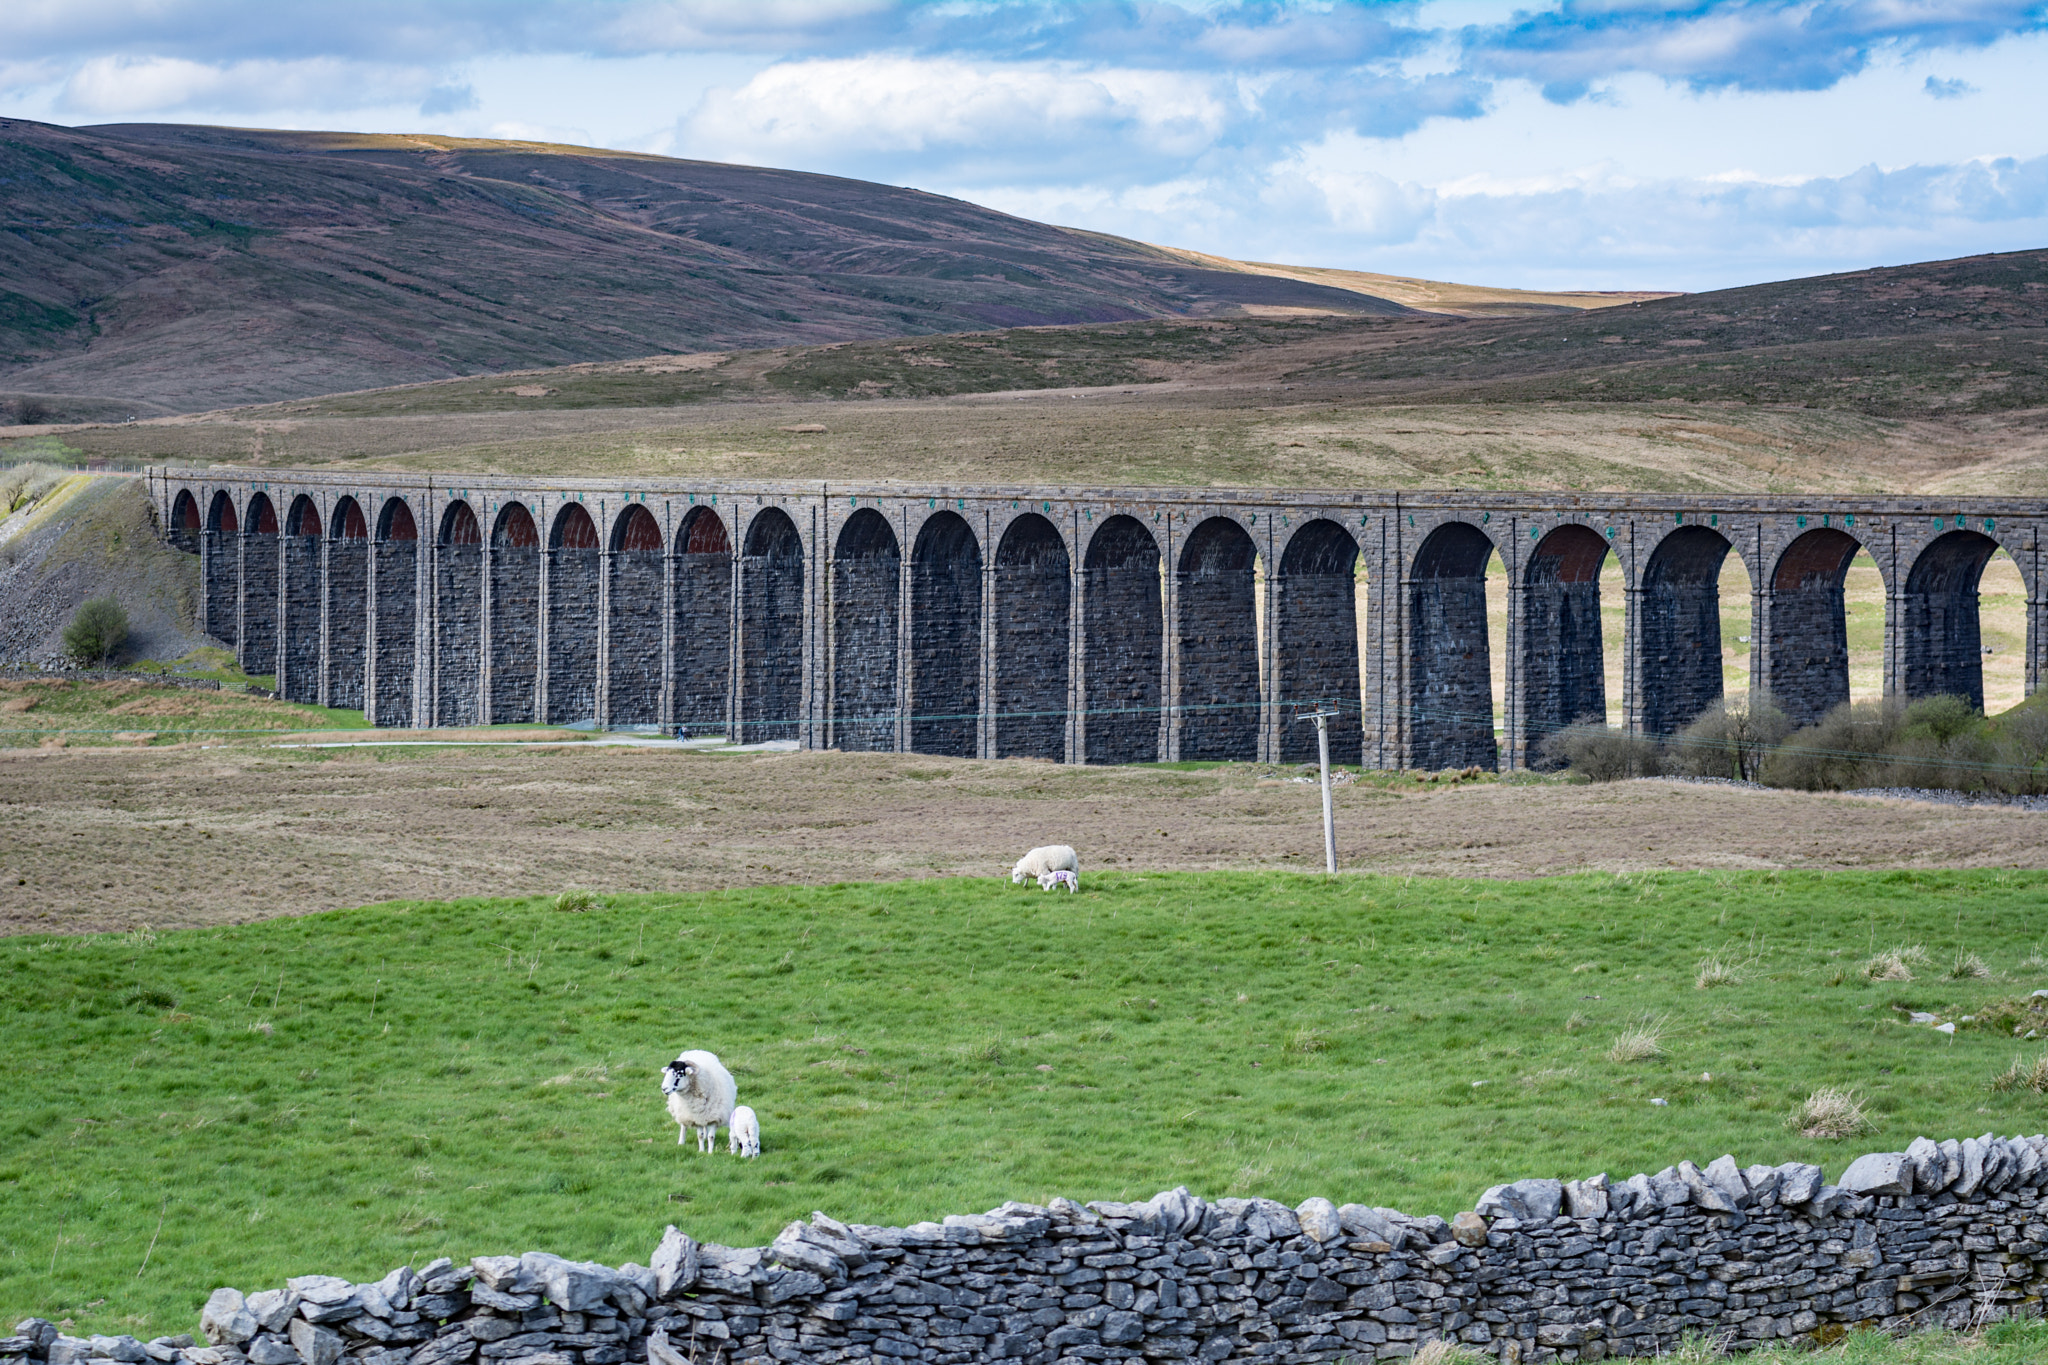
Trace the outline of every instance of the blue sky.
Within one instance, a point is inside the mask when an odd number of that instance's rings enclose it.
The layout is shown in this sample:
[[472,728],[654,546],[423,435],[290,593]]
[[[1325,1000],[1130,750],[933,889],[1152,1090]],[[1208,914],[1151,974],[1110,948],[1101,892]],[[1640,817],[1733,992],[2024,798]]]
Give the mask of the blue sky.
[[0,114],[66,124],[165,121],[537,138],[827,172],[934,190],[1037,218],[1234,256],[1530,287],[1705,288],[1871,265],[2048,245],[2048,0],[1696,0],[1688,5],[1579,0],[1525,7],[1471,0],[1406,3],[892,3],[888,0],[358,0],[347,5],[246,0],[12,0],[0,9]]

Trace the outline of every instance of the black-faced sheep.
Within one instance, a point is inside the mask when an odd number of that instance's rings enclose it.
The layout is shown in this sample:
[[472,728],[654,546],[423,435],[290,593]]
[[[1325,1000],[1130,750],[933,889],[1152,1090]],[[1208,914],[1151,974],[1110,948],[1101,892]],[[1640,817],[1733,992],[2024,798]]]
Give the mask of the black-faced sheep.
[[694,1129],[700,1152],[714,1152],[718,1126],[730,1122],[736,1106],[736,1082],[717,1056],[705,1050],[685,1051],[664,1068],[661,1084],[670,1114],[680,1126],[678,1144],[683,1144]]

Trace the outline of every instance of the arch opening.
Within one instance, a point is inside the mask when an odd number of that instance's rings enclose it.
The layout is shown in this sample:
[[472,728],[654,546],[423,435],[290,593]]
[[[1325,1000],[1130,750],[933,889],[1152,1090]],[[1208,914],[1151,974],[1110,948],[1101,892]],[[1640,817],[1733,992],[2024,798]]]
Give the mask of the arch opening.
[[750,743],[800,738],[802,717],[804,555],[802,538],[786,512],[769,506],[758,512],[747,529],[741,563],[742,594],[740,695],[741,739]]
[[552,724],[585,724],[597,721],[597,686],[601,543],[594,522],[582,503],[568,502],[557,512],[550,534],[550,562],[547,575],[547,633],[544,722]]
[[833,559],[833,747],[848,751],[891,751],[897,747],[898,667],[901,596],[901,554],[896,534],[886,518],[874,508],[861,508],[848,518],[839,535]]
[[216,492],[211,502],[208,519],[208,529],[223,533],[235,533],[238,529],[238,519],[235,505],[229,494],[225,490]]
[[1679,732],[1726,694],[1721,578],[1732,544],[1716,530],[1695,525],[1675,529],[1656,546],[1644,567],[1639,602],[1639,711],[1635,727],[1638,732],[1661,740]]
[[1257,591],[1257,546],[1246,530],[1232,517],[1212,517],[1197,525],[1182,547],[1176,584],[1177,630],[1180,677],[1176,720],[1179,728],[1178,754],[1183,760],[1248,761],[1257,759],[1261,699]]
[[248,504],[246,534],[275,536],[278,532],[278,524],[274,505],[266,494],[259,492],[252,496]]
[[474,511],[466,501],[454,500],[443,513],[439,535],[440,542],[447,546],[480,546],[482,541],[479,523]]
[[1158,761],[1161,749],[1161,679],[1164,611],[1160,553],[1150,530],[1130,515],[1105,518],[1089,541],[1083,560],[1085,656],[1084,715],[1079,719],[1086,763],[1107,764]]
[[528,723],[535,721],[539,670],[539,637],[541,554],[539,531],[531,510],[519,501],[502,504],[494,520],[489,565],[489,630],[488,721],[495,724]]
[[686,514],[676,533],[677,556],[674,566],[674,688],[672,721],[695,732],[727,733],[730,721],[730,664],[733,630],[730,612],[733,587],[733,557],[726,527],[716,512],[708,506],[696,506]]
[[911,685],[910,746],[915,752],[970,757],[977,755],[980,705],[980,661],[982,552],[968,521],[952,511],[941,511],[929,517],[920,529],[913,548],[911,567]]
[[610,541],[613,551],[607,563],[609,612],[603,723],[608,727],[661,724],[663,573],[664,536],[654,517],[645,507],[635,503],[625,508],[614,522]]
[[320,700],[321,668],[321,618],[323,607],[322,558],[322,519],[311,497],[301,494],[293,499],[284,520],[284,534],[278,547],[280,606],[276,668],[276,690],[285,700],[314,704]]
[[1796,725],[1809,725],[1850,699],[1850,657],[1845,582],[1861,546],[1858,540],[1840,529],[1823,528],[1806,531],[1784,550],[1771,574],[1767,647],[1762,691]]
[[1517,737],[1520,765],[1535,768],[1556,766],[1542,757],[1541,744],[1547,736],[1579,722],[1607,724],[1606,660],[1603,637],[1601,576],[1611,551],[1606,538],[1585,525],[1569,524],[1555,527],[1536,544],[1524,569],[1522,588],[1521,682],[1522,712]]
[[329,517],[330,536],[325,575],[328,638],[325,660],[325,701],[331,708],[364,709],[365,647],[368,631],[368,576],[369,546],[366,516],[355,498],[345,495],[337,501]]
[[1900,645],[1902,690],[1908,700],[1944,694],[1963,697],[1981,711],[1985,704],[1979,588],[1986,568],[1999,547],[1995,539],[1972,530],[1953,530],[1933,540],[1913,561],[1901,599]]
[[366,707],[373,724],[380,726],[410,726],[415,720],[416,632],[420,612],[418,530],[412,510],[403,497],[388,497],[378,512],[375,537],[369,553],[371,639],[367,647]]
[[185,553],[198,554],[200,549],[200,538],[204,528],[197,501],[189,489],[180,489],[175,496],[165,530],[165,537],[168,542]]
[[1450,522],[1433,529],[1418,549],[1411,570],[1408,598],[1408,667],[1410,675],[1408,767],[1424,770],[1476,767],[1498,769],[1499,747],[1495,729],[1486,575],[1496,547],[1483,530],[1468,522]]
[[993,603],[996,655],[994,674],[995,752],[997,757],[1026,757],[1059,760],[1065,757],[1069,694],[1071,565],[1065,542],[1051,521],[1033,512],[1013,519],[998,542],[994,568]]
[[1319,710],[1337,713],[1327,723],[1332,763],[1356,764],[1362,761],[1362,726],[1357,617],[1357,544],[1350,532],[1332,520],[1315,518],[1296,528],[1281,553],[1275,585],[1277,696],[1280,706],[1279,754],[1282,761],[1301,762],[1317,758],[1319,746],[1315,726],[1297,720]]

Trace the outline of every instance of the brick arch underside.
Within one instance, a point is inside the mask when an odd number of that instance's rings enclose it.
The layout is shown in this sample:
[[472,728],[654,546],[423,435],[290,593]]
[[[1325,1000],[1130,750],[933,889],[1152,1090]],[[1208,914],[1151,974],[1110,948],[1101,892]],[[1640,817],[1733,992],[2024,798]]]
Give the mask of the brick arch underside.
[[840,532],[833,559],[833,746],[846,751],[874,752],[895,750],[898,701],[898,664],[901,605],[901,554],[898,539],[887,519],[874,508],[857,509]]
[[1955,530],[1936,538],[1914,559],[1900,601],[1901,686],[1908,699],[1947,694],[1963,697],[1979,710],[1983,709],[1982,650],[1978,590],[1984,568],[1999,547],[1994,539],[1975,531]]
[[670,722],[688,727],[694,733],[728,733],[731,683],[730,668],[732,646],[731,599],[733,587],[733,559],[729,535],[718,513],[708,506],[696,506],[685,515],[675,537],[673,650],[674,692]]
[[982,552],[969,523],[955,512],[940,512],[926,519],[914,544],[911,563],[911,747],[915,752],[970,757],[977,755],[980,701],[980,660]]
[[1033,512],[1014,519],[1003,533],[996,552],[993,597],[996,656],[994,675],[995,751],[998,757],[1031,757],[1057,761],[1065,759],[1069,695],[1071,566],[1065,543],[1050,520]]
[[1408,594],[1408,665],[1410,677],[1409,767],[1425,770],[1476,767],[1491,770],[1498,768],[1499,748],[1494,726],[1485,572],[1495,547],[1489,537],[1473,524],[1456,522],[1437,527],[1425,538],[1415,557]]
[[793,522],[781,509],[769,507],[756,514],[748,530],[741,558],[741,617],[740,738],[747,743],[798,739],[802,720],[804,555],[802,540]]
[[582,504],[566,503],[556,514],[550,535],[547,573],[547,632],[544,723],[575,724],[596,720],[600,577],[603,556],[595,526]]
[[184,553],[199,554],[201,538],[203,523],[196,496],[188,489],[180,489],[174,497],[171,512],[165,528],[165,540]]
[[1659,738],[1676,734],[1724,696],[1719,576],[1731,543],[1714,529],[1687,525],[1670,533],[1657,545],[1645,566],[1638,600],[1640,664],[1640,732]]
[[489,570],[488,636],[490,661],[487,703],[491,724],[524,724],[536,721],[542,553],[539,530],[532,513],[522,502],[507,502],[498,508],[492,531]]
[[1603,535],[1581,524],[1555,527],[1536,544],[1522,575],[1523,626],[1521,631],[1522,733],[1528,767],[1559,767],[1562,761],[1543,758],[1540,749],[1543,738],[1578,722],[1606,725],[1607,707],[1599,577],[1610,548]]
[[653,515],[642,504],[625,507],[614,525],[608,562],[605,723],[611,726],[662,724],[663,574],[663,535]]
[[1199,524],[1186,540],[1179,561],[1175,598],[1180,664],[1179,697],[1176,705],[1180,756],[1183,760],[1250,761],[1258,757],[1260,682],[1255,593],[1256,543],[1232,517],[1213,517]]
[[1161,668],[1163,649],[1163,610],[1160,553],[1150,531],[1133,517],[1119,514],[1104,521],[1090,540],[1084,560],[1085,708],[1086,761],[1094,765],[1157,761],[1160,756]]
[[1356,609],[1357,545],[1348,531],[1333,521],[1317,518],[1295,530],[1281,556],[1275,586],[1276,668],[1281,717],[1280,756],[1283,761],[1300,762],[1317,758],[1319,747],[1315,726],[1295,720],[1319,710],[1336,712],[1327,722],[1332,762],[1358,765],[1362,760],[1362,721]]
[[1810,724],[1850,699],[1844,580],[1861,543],[1841,529],[1817,528],[1797,537],[1781,556],[1772,577],[1769,662],[1765,686],[1771,702],[1798,725]]

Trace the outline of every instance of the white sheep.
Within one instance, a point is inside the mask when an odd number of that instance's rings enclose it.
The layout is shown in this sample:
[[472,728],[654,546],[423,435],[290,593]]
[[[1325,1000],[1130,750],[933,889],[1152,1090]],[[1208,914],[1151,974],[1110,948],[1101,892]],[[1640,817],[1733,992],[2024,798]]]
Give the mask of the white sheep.
[[693,1129],[697,1133],[699,1153],[715,1151],[717,1128],[730,1122],[736,1108],[736,1082],[714,1053],[698,1050],[685,1051],[664,1068],[661,1085],[669,1113],[680,1126],[678,1142],[682,1146]]
[[1074,849],[1069,846],[1056,845],[1034,848],[1017,861],[1011,873],[1013,885],[1021,885],[1027,876],[1037,878],[1051,872],[1063,870],[1078,873],[1078,860]]
[[760,1153],[760,1128],[757,1116],[751,1107],[743,1105],[733,1108],[729,1126],[729,1150],[732,1154],[748,1158],[758,1157]]
[[1063,884],[1071,893],[1078,893],[1078,875],[1072,871],[1063,869],[1042,874],[1037,879],[1042,891],[1048,891]]

